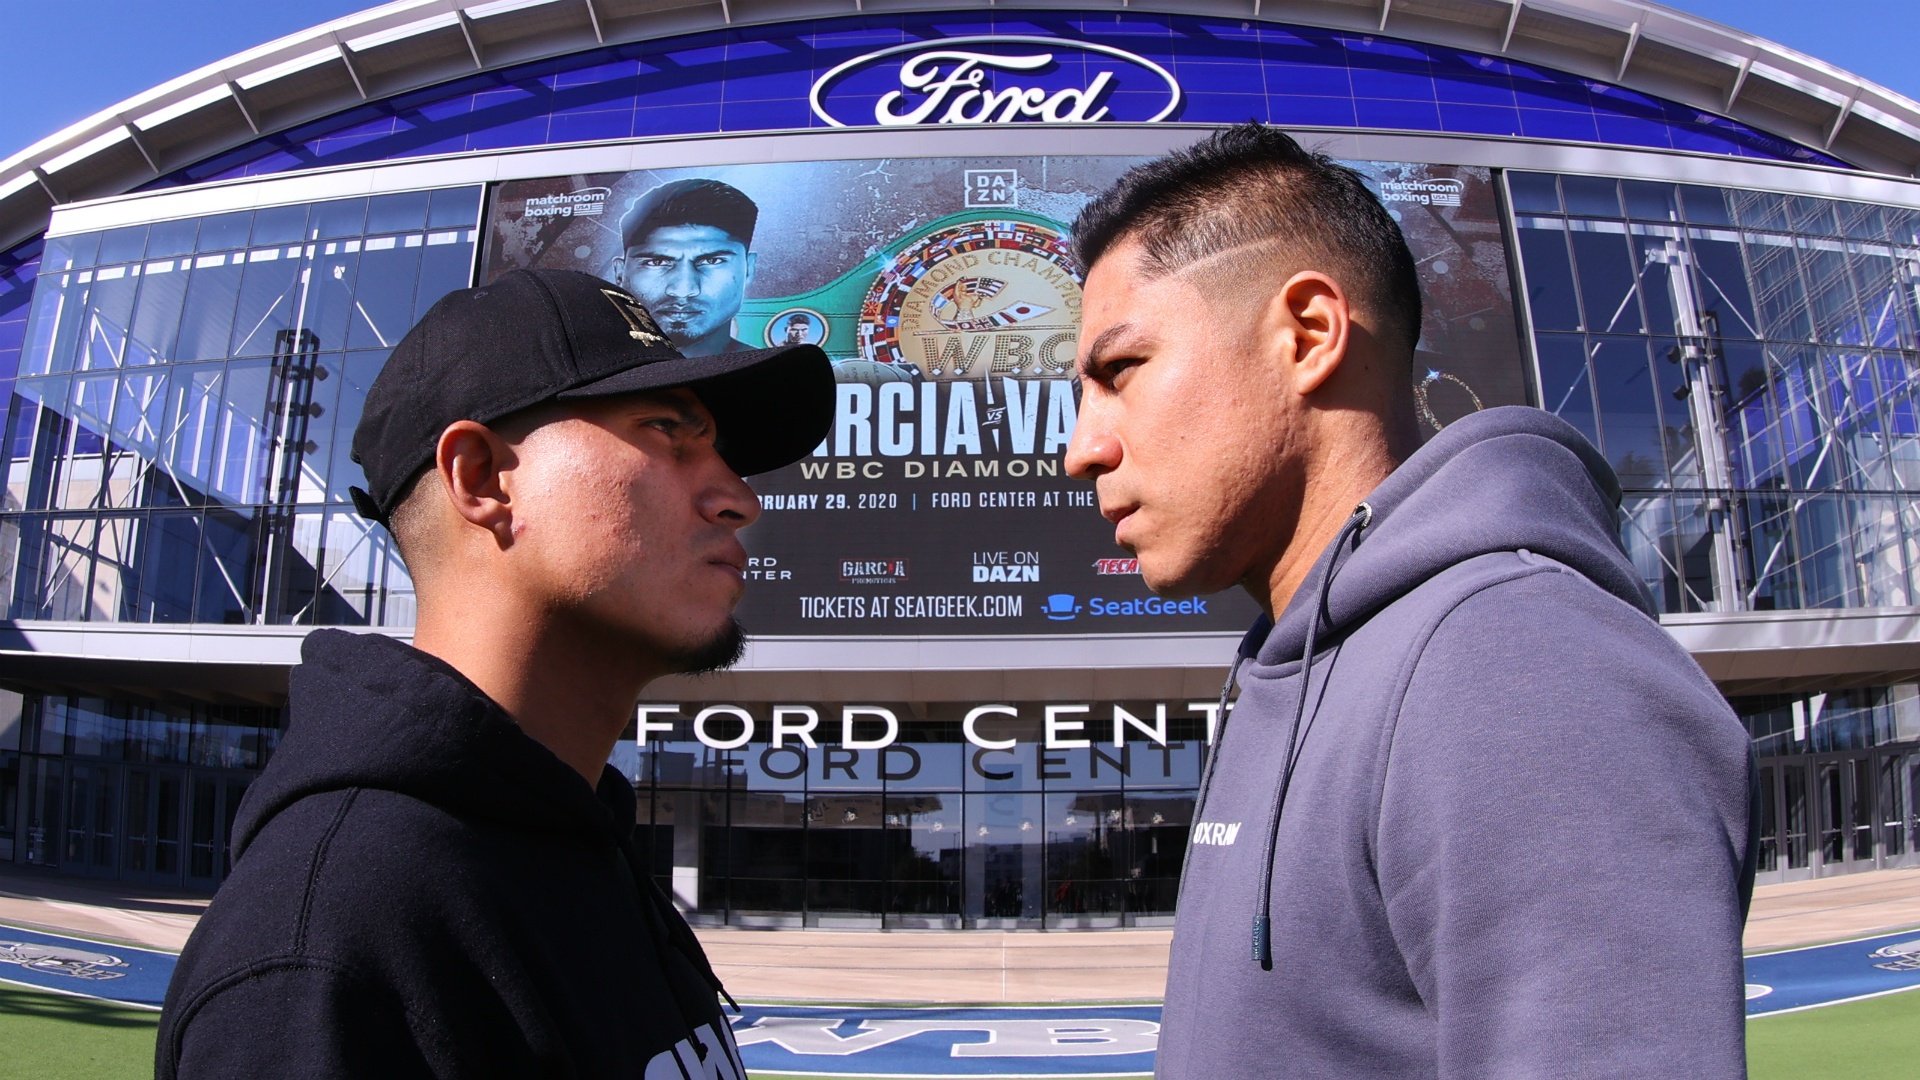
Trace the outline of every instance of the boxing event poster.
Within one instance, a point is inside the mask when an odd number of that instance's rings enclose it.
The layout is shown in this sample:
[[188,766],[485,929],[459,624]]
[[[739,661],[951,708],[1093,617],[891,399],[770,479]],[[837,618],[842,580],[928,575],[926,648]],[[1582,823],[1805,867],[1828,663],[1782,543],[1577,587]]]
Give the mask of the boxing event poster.
[[[1078,156],[801,162],[580,175],[504,183],[494,191],[482,281],[522,266],[579,268],[627,285],[689,354],[794,342],[818,343],[834,361],[839,403],[830,437],[805,461],[753,480],[764,514],[743,536],[752,558],[741,621],[757,635],[896,635],[1242,631],[1256,608],[1240,593],[1188,599],[1153,597],[1098,510],[1091,485],[1066,476],[1061,461],[1078,410],[1073,378],[1083,273],[1070,257],[1069,226],[1082,206],[1140,159]],[[1355,163],[1399,219],[1421,272],[1425,317],[1412,381],[1427,433],[1474,409],[1528,401],[1502,233],[1488,169],[1395,163]]]

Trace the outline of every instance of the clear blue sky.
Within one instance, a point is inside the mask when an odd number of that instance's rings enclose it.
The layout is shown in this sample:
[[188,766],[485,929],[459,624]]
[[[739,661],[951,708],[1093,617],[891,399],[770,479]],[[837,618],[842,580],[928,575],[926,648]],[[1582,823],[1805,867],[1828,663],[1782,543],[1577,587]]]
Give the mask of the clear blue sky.
[[[8,90],[0,114],[0,158],[117,102],[198,67],[276,38],[374,5],[358,0],[0,0],[0,71],[4,71]],[[1671,6],[1786,44],[1914,98],[1920,98],[1920,65],[1915,64],[1914,47],[1920,39],[1920,0],[1679,0]]]

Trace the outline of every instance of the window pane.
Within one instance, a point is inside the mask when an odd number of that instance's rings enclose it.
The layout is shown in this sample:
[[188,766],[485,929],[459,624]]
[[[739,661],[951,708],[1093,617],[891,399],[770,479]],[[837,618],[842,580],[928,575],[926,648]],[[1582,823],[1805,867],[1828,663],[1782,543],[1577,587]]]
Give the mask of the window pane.
[[308,246],[309,265],[305,273],[305,285],[300,314],[300,325],[317,338],[316,348],[322,351],[339,351],[345,347],[350,320],[354,318],[353,295],[359,259],[360,242],[336,240]]
[[308,205],[302,204],[292,206],[265,208],[255,212],[251,244],[255,248],[278,244],[282,245],[296,243],[305,239]]
[[1759,322],[1748,283],[1740,246],[1731,234],[1721,234],[1721,239],[1696,233],[1690,235],[1689,245],[1693,253],[1697,288],[1704,316],[1708,316],[1719,338],[1754,340],[1760,337]]
[[125,263],[140,259],[144,253],[149,226],[143,224],[112,229],[102,233],[98,259],[99,264]]
[[1518,234],[1523,260],[1528,311],[1537,330],[1578,330],[1581,323],[1566,237],[1560,222],[1549,219],[1533,219],[1533,224],[1521,227]]
[[1509,172],[1507,176],[1514,212],[1518,214],[1542,213],[1556,215],[1561,212],[1561,207],[1556,176],[1546,174]]
[[146,536],[140,552],[139,585],[128,606],[128,619],[139,622],[177,623],[191,621],[199,561],[201,518],[199,512],[155,512],[148,519]]
[[239,211],[201,219],[195,248],[200,251],[215,251],[246,247],[254,216],[252,211]]
[[233,356],[270,356],[278,349],[281,338],[295,323],[299,297],[297,289],[302,262],[295,254],[301,249],[270,247],[248,251],[240,288],[230,351]]
[[367,198],[352,198],[316,204],[310,210],[307,238],[323,240],[359,235],[364,231],[367,211]]
[[1576,427],[1597,447],[1600,439],[1594,404],[1593,387],[1586,361],[1584,338],[1570,335],[1540,335],[1535,339],[1542,389],[1541,406]]
[[174,355],[179,361],[216,358],[226,355],[229,348],[243,266],[237,253],[198,256],[188,279],[184,309]]
[[304,357],[294,371],[301,382],[304,407],[294,410],[289,452],[296,456],[293,465],[298,475],[292,497],[299,503],[328,502],[327,472],[334,458],[336,437],[350,444],[353,428],[337,428],[338,402],[343,381],[344,357],[330,356]]
[[82,339],[76,352],[76,367],[83,369],[115,368],[121,366],[127,347],[131,314],[140,280],[135,267],[113,266],[98,270],[86,301],[87,309],[79,331]]
[[1707,225],[1732,225],[1734,220],[1723,189],[1680,184],[1679,190],[1682,198],[1685,221]]
[[478,223],[480,189],[476,187],[437,190],[432,193],[428,224],[429,229],[436,229],[473,226]]
[[413,321],[417,321],[429,307],[449,292],[472,285],[474,250],[473,235],[470,230],[428,233],[422,259],[419,284],[415,294]]
[[423,238],[415,235],[406,237],[382,237],[366,241],[360,260],[355,288],[355,306],[347,340],[348,348],[391,348],[412,325],[414,295],[419,280]]
[[168,259],[147,264],[143,269],[141,285],[133,321],[130,363],[157,363],[173,359],[182,311],[190,278],[189,261]]
[[275,386],[270,360],[234,361],[228,365],[218,430],[211,493],[226,501],[239,504],[255,504],[267,501],[270,440],[273,430],[271,406]]
[[271,516],[268,541],[269,551],[267,566],[270,576],[262,602],[268,621],[276,624],[311,623],[315,612],[315,600],[320,583],[321,543],[325,514],[317,512],[291,514],[282,512]]
[[20,362],[20,374],[27,375],[64,372],[69,370],[85,324],[87,296],[92,282],[92,271],[74,271],[37,278],[25,343]]
[[1623,190],[1628,216],[1638,219],[1662,222],[1675,221],[1679,219],[1678,195],[1673,184],[1629,180],[1623,182]]
[[369,201],[366,229],[367,234],[375,234],[417,231],[425,227],[430,199],[430,192],[420,191],[374,196]]
[[1634,333],[1645,329],[1638,302],[1638,271],[1626,242],[1623,229],[1615,227],[1604,231],[1570,231],[1587,330],[1608,333]]
[[366,485],[364,470],[351,457],[351,436],[361,417],[368,389],[387,359],[387,352],[349,353],[343,360],[334,426],[335,436],[326,463],[327,501],[349,503],[348,487]]
[[1642,488],[1664,483],[1666,476],[1660,419],[1655,400],[1646,346],[1643,340],[1590,338],[1591,368],[1596,383],[1603,451],[1618,475],[1623,487]]
[[1614,179],[1579,176],[1561,176],[1561,183],[1568,214],[1574,215],[1619,218],[1622,214],[1618,184]]
[[152,225],[145,255],[148,259],[177,256],[193,252],[199,224],[198,219],[188,219],[160,222]]
[[204,522],[200,555],[199,584],[194,621],[202,623],[243,624],[251,621],[256,564],[256,543],[255,522],[251,514],[227,509],[208,510]]
[[1745,228],[1781,232],[1788,230],[1786,214],[1785,197],[1769,192],[1741,190],[1730,190],[1730,201],[1738,223]]

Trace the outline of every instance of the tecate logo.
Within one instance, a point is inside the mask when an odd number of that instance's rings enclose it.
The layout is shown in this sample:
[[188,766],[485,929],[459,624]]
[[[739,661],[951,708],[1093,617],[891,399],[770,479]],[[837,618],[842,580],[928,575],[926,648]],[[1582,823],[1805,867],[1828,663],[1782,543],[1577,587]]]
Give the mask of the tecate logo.
[[1173,114],[1181,102],[1180,86],[1169,71],[1145,58],[1110,46],[1045,37],[1008,35],[955,38],[895,46],[866,54],[834,67],[814,83],[809,97],[813,113],[832,126],[1041,123],[1158,122]]

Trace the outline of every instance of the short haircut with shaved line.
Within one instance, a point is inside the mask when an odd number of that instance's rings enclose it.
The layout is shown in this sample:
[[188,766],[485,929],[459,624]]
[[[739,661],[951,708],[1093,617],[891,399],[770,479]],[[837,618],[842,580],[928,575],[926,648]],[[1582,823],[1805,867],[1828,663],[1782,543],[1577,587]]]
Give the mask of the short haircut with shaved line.
[[1356,171],[1321,153],[1309,151],[1280,130],[1252,122],[1217,131],[1199,143],[1135,167],[1083,209],[1073,227],[1074,255],[1086,270],[1122,241],[1138,241],[1148,274],[1170,274],[1234,249],[1273,244],[1275,287],[1294,272],[1316,269],[1335,279],[1361,309],[1378,319],[1383,344],[1404,346],[1410,357],[1420,336],[1421,302],[1415,265],[1398,225]]

